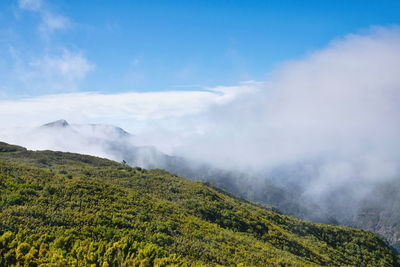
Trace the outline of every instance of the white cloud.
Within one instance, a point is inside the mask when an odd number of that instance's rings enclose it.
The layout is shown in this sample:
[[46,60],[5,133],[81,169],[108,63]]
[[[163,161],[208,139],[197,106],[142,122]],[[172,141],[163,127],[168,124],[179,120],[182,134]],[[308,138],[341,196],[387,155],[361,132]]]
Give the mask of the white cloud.
[[214,106],[195,117],[185,117],[171,125],[159,124],[151,127],[138,136],[144,136],[145,144],[154,144],[166,151],[203,161],[232,170],[244,170],[246,174],[257,173],[256,177],[263,177],[282,167],[289,173],[286,178],[290,187],[303,188],[303,197],[312,199],[328,212],[333,212],[336,204],[338,214],[343,211],[342,203],[348,209],[357,208],[360,201],[377,185],[400,177],[400,40],[400,28],[374,28],[368,34],[350,35],[333,42],[326,48],[311,54],[299,60],[286,62],[274,73],[269,81],[260,86],[256,93],[237,97],[225,105]]
[[41,31],[49,31],[66,28],[70,23],[69,19],[65,17],[60,15],[56,15],[51,13],[43,13],[42,15],[43,23],[40,27]]
[[59,30],[64,29],[70,26],[70,22],[69,18],[59,14],[54,13],[50,9],[45,3],[44,1],[40,0],[19,0],[18,3],[20,9],[38,13],[40,16],[42,21],[39,26],[39,30],[43,37],[48,38],[48,34],[55,30]]
[[327,48],[312,54],[301,60],[285,63],[256,95],[236,99],[228,105],[220,107],[203,116],[207,119],[207,128],[205,134],[190,141],[189,151],[196,151],[200,157],[225,163],[227,158],[234,166],[240,164],[245,165],[268,166],[318,157],[329,154],[344,157],[359,157],[368,151],[377,155],[382,152],[387,158],[400,157],[400,143],[398,139],[400,132],[400,124],[398,120],[400,113],[400,32],[399,28],[389,29],[378,28],[368,35],[350,35],[341,40],[335,41]]
[[75,54],[65,50],[61,56],[56,56],[46,55],[41,59],[34,61],[30,62],[30,66],[35,69],[36,69],[38,73],[42,73],[45,77],[46,76],[57,78],[63,78],[70,81],[79,80],[83,78],[93,67],[83,55],[79,53]]
[[30,91],[39,92],[43,92],[76,91],[79,84],[94,67],[82,53],[65,50],[60,55],[46,54],[39,58],[35,58],[27,61],[22,59],[23,55],[19,54],[13,47],[10,51],[13,56],[15,63],[15,69],[14,78],[22,83],[22,85]]
[[132,59],[131,65],[132,67],[136,67],[140,62],[140,60],[136,58],[133,60]]
[[400,136],[400,28],[376,28],[367,34],[357,35],[349,35],[342,39],[333,42],[326,48],[309,55],[301,60],[287,62],[278,69],[269,81],[259,86],[257,92],[252,94],[244,94],[234,98],[226,104],[213,106],[195,117],[185,117],[172,123],[160,123],[153,125],[141,134],[145,139],[145,144],[158,144],[165,151],[173,151],[177,154],[198,159],[231,169],[242,168],[248,170],[273,169],[282,165],[293,165],[309,162],[315,164],[307,177],[308,181],[294,181],[301,184],[310,182],[306,194],[314,196],[323,196],[337,188],[349,188],[361,195],[366,193],[374,184],[390,179],[400,178],[400,142],[398,136]]
[[[11,126],[37,125],[60,118],[64,118],[71,121],[87,122],[94,121],[112,121],[125,119],[144,120],[152,120],[165,119],[185,116],[200,113],[215,105],[224,105],[244,94],[249,94],[256,91],[261,83],[247,82],[237,86],[209,88],[205,91],[175,91],[140,93],[136,92],[116,94],[104,94],[87,92],[50,95],[14,101],[0,101],[0,124]],[[45,76],[52,76],[54,72],[58,75],[65,72],[75,78],[80,77],[81,69],[75,66],[77,60],[78,64],[80,59],[75,59],[73,63],[55,60],[50,58],[36,63],[38,72],[43,72]]]
[[45,43],[41,52],[34,48],[30,49],[23,48],[10,44],[9,51],[11,61],[9,62],[12,67],[3,72],[3,86],[8,91],[15,90],[14,95],[21,95],[21,92],[26,92],[30,95],[38,95],[47,93],[70,92],[76,91],[81,82],[90,71],[94,69],[94,64],[89,61],[81,51],[72,51],[63,47],[53,45],[50,34],[55,31],[67,28],[70,24],[70,20],[66,17],[55,12],[53,6],[44,0],[19,0],[18,3],[20,10],[32,12],[40,17],[41,21],[38,26],[39,32]]
[[19,0],[18,3],[19,7],[22,9],[24,9],[34,11],[39,11],[41,9],[42,5],[42,0]]

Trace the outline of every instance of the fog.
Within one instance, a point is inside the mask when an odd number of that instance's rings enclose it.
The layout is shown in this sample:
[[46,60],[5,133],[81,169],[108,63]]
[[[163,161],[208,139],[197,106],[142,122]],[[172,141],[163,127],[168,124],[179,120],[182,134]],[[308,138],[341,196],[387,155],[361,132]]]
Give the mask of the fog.
[[119,160],[119,157],[110,151],[110,144],[118,144],[131,143],[132,136],[127,133],[120,128],[108,125],[84,124],[69,124],[64,120],[58,120],[58,121],[37,127],[26,127],[3,129],[1,133],[1,140],[14,144],[20,145],[32,150],[52,150],[78,153],[108,158],[114,160]]
[[353,179],[360,179],[367,182],[393,178],[398,175],[400,121],[400,33],[398,28],[390,29],[377,28],[365,35],[349,35],[342,39],[332,42],[327,48],[309,55],[302,59],[285,63],[272,75],[272,79],[265,83],[263,89],[227,104],[211,109],[199,119],[205,125],[199,130],[200,134],[187,136],[180,147],[175,148],[176,153],[209,161],[231,168],[269,169],[280,165],[318,160],[320,166],[318,170],[311,190],[315,192],[324,191],[324,187],[330,188],[337,184],[346,183]]
[[[179,131],[164,125],[150,125],[144,135],[147,143],[159,144],[160,148],[171,142],[175,147],[164,148],[167,151],[200,161],[205,161],[222,168],[251,173],[253,183],[258,183],[266,177],[284,185],[299,188],[301,195],[325,208],[337,212],[357,210],[360,202],[379,184],[400,178],[399,162],[400,154],[400,28],[378,28],[359,34],[352,34],[334,41],[325,48],[307,55],[303,58],[283,63],[260,88],[223,106],[214,106],[204,113],[184,118],[174,123],[180,125]],[[275,170],[286,168],[284,174]]]
[[[18,143],[33,149],[53,149],[91,154],[120,160],[124,157],[114,151],[106,151],[110,147],[97,144],[109,139],[136,146],[151,145],[165,153],[183,157],[193,162],[202,162],[219,169],[247,173],[249,178],[242,181],[246,186],[253,183],[263,189],[265,179],[284,187],[289,187],[306,199],[316,203],[328,212],[334,210],[338,216],[345,210],[350,213],[358,208],[359,203],[379,184],[400,178],[400,120],[400,29],[396,27],[385,28],[377,27],[366,32],[349,35],[331,42],[327,47],[298,59],[282,63],[264,82],[249,82],[233,87],[236,93],[226,101],[207,100],[207,105],[198,104],[196,110],[186,113],[180,110],[167,117],[160,114],[152,118],[140,116],[141,127],[135,131],[135,118],[121,115],[130,103],[126,102],[125,109],[110,111],[108,122],[113,119],[112,114],[116,114],[115,121],[131,118],[131,130],[134,135],[128,139],[117,136],[113,137],[108,133],[101,137],[87,129],[79,128],[87,135],[84,140],[81,133],[76,141],[73,134],[56,138],[57,133],[53,130],[26,138],[28,132],[19,129],[19,133],[2,131],[2,140]],[[225,90],[209,90],[213,92],[229,92],[229,87],[221,87]],[[152,109],[153,114],[169,111]],[[211,99],[215,96],[207,92],[207,99]],[[161,94],[156,101],[163,101]],[[118,109],[116,101],[112,107]],[[95,118],[92,113],[88,118]],[[246,93],[238,93],[242,89]]]

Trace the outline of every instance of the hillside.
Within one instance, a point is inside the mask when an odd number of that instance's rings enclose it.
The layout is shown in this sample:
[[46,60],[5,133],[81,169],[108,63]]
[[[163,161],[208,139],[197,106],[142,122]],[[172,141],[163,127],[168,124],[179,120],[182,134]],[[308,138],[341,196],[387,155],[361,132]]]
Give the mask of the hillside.
[[[400,240],[399,232],[400,218],[392,214],[400,214],[391,210],[381,212],[397,201],[391,195],[375,191],[367,194],[367,198],[357,202],[352,198],[354,192],[345,193],[350,188],[341,188],[331,195],[324,194],[325,201],[305,195],[306,190],[314,185],[310,179],[314,174],[309,172],[309,166],[314,166],[310,169],[318,170],[321,166],[312,161],[300,164],[284,165],[272,170],[265,170],[255,171],[251,169],[243,170],[221,168],[214,164],[183,157],[168,155],[151,146],[139,146],[135,135],[115,126],[100,124],[71,124],[61,119],[30,129],[24,129],[8,135],[0,130],[0,138],[19,145],[26,146],[34,150],[53,150],[93,155],[106,158],[120,162],[125,161],[128,165],[151,169],[159,168],[195,181],[207,181],[230,192],[252,201],[276,207],[284,214],[315,222],[351,226],[377,233],[387,241],[392,247],[399,249]],[[399,188],[391,180],[387,187]],[[391,190],[395,196],[399,190],[395,191]],[[370,195],[377,196],[370,199]],[[379,202],[375,202],[380,195]]]
[[[353,187],[341,188],[330,195],[324,193],[324,202],[319,198],[315,199],[312,195],[307,197],[305,193],[314,184],[312,178],[321,166],[316,162],[311,161],[298,164],[280,166],[275,169],[254,171],[250,168],[246,170],[227,169],[212,163],[183,157],[164,154],[153,146],[141,146],[134,135],[116,126],[101,124],[73,124],[61,119],[47,123],[39,127],[21,129],[15,132],[0,131],[0,139],[36,150],[53,150],[85,154],[106,158],[120,162],[124,161],[129,165],[152,169],[157,168],[162,169],[195,181],[207,181],[230,192],[252,201],[276,207],[284,214],[315,222],[351,226],[377,233],[398,250],[400,246],[400,216],[392,216],[400,212],[392,210],[382,211],[395,205],[399,189],[386,193],[375,190],[357,201],[353,200],[354,192]],[[394,180],[387,183],[387,188],[399,188]],[[370,195],[376,196],[371,199]]]
[[232,266],[242,264],[246,266],[289,265],[316,265],[399,266],[397,257],[382,240],[370,232],[344,227],[311,223],[280,214],[271,208],[253,204],[208,184],[190,181],[159,169],[147,170],[132,167],[105,159],[77,154],[47,151],[35,152],[0,142],[0,265],[28,265],[32,266],[44,264],[74,265],[119,266],[123,264],[130,266],[207,265],[221,265]]
[[365,200],[354,217],[352,222],[354,226],[374,232],[386,238],[391,245],[400,253],[400,224],[399,226],[400,218],[400,180],[393,181],[385,182],[375,188],[371,194]]

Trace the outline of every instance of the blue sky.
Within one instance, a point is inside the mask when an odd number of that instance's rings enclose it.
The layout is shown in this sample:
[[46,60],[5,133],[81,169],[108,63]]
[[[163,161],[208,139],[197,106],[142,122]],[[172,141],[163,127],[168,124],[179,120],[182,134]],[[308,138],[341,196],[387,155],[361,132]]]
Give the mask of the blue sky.
[[106,93],[138,92],[180,90],[199,90],[199,88],[223,85],[235,85],[242,81],[252,80],[263,81],[284,61],[301,58],[325,46],[334,39],[343,38],[346,34],[366,31],[372,26],[386,26],[400,24],[400,1],[88,1],[68,1],[30,0],[12,1],[6,0],[0,3],[0,97],[4,99],[16,99],[51,94],[91,91]]

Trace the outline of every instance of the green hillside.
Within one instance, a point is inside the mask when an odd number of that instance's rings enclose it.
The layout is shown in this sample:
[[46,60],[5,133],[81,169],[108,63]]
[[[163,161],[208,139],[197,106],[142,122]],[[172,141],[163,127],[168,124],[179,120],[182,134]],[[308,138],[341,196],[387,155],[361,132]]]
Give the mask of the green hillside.
[[344,227],[311,223],[280,214],[271,208],[255,205],[208,184],[190,181],[161,170],[145,170],[99,158],[69,153],[46,151],[34,152],[0,142],[0,266],[8,265],[89,266],[142,266],[199,265],[252,266],[283,265],[308,266],[318,265],[399,266],[397,257],[383,241],[370,232]]

